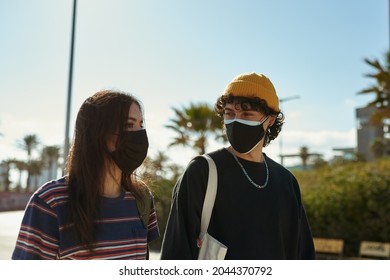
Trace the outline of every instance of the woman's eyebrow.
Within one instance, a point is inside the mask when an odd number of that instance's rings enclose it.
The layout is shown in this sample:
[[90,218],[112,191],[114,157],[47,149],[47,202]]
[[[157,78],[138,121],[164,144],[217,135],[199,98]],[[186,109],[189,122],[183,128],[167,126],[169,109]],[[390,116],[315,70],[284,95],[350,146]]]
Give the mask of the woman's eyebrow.
[[132,117],[128,117],[128,121],[132,121],[136,122],[138,120],[136,118]]
[[[133,117],[128,117],[127,121],[129,122],[133,122],[136,123],[137,121],[137,119]],[[144,119],[141,119],[140,122],[140,124],[143,124],[144,123]]]

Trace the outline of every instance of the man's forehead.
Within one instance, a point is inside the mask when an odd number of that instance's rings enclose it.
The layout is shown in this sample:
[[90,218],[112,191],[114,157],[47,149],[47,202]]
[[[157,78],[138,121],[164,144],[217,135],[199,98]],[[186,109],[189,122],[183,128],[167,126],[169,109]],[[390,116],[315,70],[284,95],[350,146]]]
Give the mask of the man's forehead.
[[252,108],[251,104],[249,103],[227,103],[225,107],[225,109],[235,110],[250,111],[259,111],[257,110]]

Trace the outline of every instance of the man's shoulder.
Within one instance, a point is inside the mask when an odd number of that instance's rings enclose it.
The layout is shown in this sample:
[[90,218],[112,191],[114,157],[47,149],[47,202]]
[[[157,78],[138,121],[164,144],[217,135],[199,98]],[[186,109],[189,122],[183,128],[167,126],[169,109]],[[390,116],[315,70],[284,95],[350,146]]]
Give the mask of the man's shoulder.
[[[193,158],[188,165],[186,169],[189,170],[194,170],[198,171],[203,170],[208,170],[208,164],[206,159],[202,155],[198,155]],[[222,161],[225,159],[228,152],[223,148],[221,148],[221,149],[206,153],[206,155],[210,156],[215,163],[218,164],[218,162]]]
[[291,172],[290,170],[289,170],[285,167],[279,163],[275,161],[269,157],[265,154],[265,158],[270,169],[271,170],[275,172],[277,172],[283,175],[290,176],[294,176]]
[[207,153],[216,163],[220,162],[224,162],[230,158],[231,156],[227,149],[225,148],[220,148],[222,149],[215,150],[211,152]]
[[206,153],[208,154],[212,157],[217,157],[215,158],[224,157],[229,153],[226,148],[220,148],[220,149],[212,151],[213,152]]

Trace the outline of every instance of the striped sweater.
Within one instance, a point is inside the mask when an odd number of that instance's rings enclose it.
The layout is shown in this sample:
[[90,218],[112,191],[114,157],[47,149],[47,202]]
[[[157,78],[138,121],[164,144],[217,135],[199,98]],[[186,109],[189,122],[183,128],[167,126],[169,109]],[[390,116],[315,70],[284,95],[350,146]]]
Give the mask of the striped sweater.
[[118,198],[103,198],[100,217],[95,222],[98,229],[97,239],[92,252],[85,247],[77,243],[69,234],[69,228],[65,231],[65,212],[68,202],[68,185],[62,177],[61,179],[47,183],[37,190],[32,196],[26,208],[13,254],[11,259],[129,259],[146,259],[147,243],[159,238],[159,233],[153,199],[149,222],[146,229],[140,219],[135,199],[131,192],[123,191]]

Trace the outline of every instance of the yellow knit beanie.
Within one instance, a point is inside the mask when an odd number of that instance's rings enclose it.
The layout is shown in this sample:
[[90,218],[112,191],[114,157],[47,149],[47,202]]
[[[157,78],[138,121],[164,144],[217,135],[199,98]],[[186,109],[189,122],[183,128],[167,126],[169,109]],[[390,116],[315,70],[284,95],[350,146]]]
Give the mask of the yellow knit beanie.
[[263,74],[251,73],[246,73],[240,75],[236,77],[229,83],[225,89],[223,94],[226,95],[230,94],[235,96],[252,97],[258,97],[266,101],[268,106],[269,107],[279,113],[279,100],[274,87],[270,79]]

